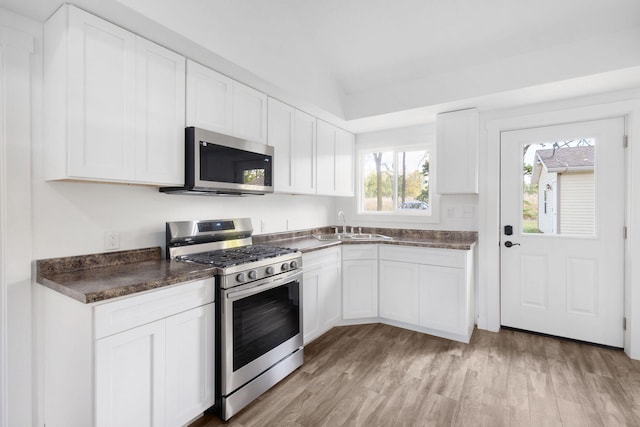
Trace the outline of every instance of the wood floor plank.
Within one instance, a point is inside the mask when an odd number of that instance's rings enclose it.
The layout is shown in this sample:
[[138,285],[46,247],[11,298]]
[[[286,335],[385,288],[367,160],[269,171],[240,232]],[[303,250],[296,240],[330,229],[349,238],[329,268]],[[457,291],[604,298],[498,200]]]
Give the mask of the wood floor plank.
[[509,330],[494,333],[476,330],[468,345],[380,324],[336,327],[305,347],[305,365],[268,391],[226,423],[211,415],[206,415],[188,427],[247,427],[270,426],[305,427],[330,426],[475,426],[536,426],[588,426],[597,427],[640,426],[640,362],[632,360],[622,352],[569,341]]
[[528,378],[528,373],[526,369],[518,368],[512,365],[509,371],[508,378],[507,391],[509,407],[509,426],[530,426],[531,422],[529,402],[529,397],[527,384]]

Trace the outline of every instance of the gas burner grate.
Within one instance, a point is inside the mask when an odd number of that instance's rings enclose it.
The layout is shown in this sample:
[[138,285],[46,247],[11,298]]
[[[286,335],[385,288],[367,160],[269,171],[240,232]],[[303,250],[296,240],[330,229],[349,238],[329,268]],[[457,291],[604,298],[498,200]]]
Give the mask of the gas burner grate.
[[294,249],[263,245],[251,245],[249,246],[244,246],[207,252],[196,253],[180,257],[181,260],[189,261],[202,264],[206,264],[224,268],[288,254],[297,251]]

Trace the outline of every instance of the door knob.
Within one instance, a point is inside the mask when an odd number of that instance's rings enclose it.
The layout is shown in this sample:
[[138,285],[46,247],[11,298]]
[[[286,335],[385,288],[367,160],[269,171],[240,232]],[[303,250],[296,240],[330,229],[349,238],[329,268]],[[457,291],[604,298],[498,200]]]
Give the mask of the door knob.
[[509,248],[513,246],[520,245],[519,243],[514,243],[510,241],[505,241],[504,245],[508,248]]

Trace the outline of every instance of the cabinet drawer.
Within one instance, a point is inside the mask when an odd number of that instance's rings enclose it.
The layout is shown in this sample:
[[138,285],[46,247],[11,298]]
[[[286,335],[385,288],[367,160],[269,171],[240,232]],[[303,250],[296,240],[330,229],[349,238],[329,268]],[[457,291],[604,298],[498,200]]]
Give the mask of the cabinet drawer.
[[95,321],[95,340],[172,315],[214,301],[214,278],[207,278],[140,295],[122,299],[114,302],[108,302],[94,307]]
[[355,260],[374,259],[378,259],[378,245],[372,244],[359,244],[355,245],[346,245],[342,247],[342,260]]
[[427,265],[432,265],[461,268],[466,267],[466,258],[469,251],[447,249],[429,248],[390,246],[380,246],[380,259]]
[[305,270],[316,268],[320,266],[329,264],[340,263],[340,247],[333,247],[335,248],[330,248],[312,252],[303,254],[302,263]]

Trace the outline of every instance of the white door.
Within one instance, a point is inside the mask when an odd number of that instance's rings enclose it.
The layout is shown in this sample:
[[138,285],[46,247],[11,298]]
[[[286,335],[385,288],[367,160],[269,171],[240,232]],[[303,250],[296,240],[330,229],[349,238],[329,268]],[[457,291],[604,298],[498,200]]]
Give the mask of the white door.
[[354,319],[374,317],[378,316],[378,260],[348,260],[342,262],[343,310],[343,319]]
[[[501,325],[618,347],[623,347],[624,238],[623,234],[625,205],[624,188],[624,118],[611,119],[505,132],[501,136]],[[545,227],[549,214],[558,226],[553,229]],[[543,203],[546,189],[556,200],[546,200],[548,207]],[[513,227],[510,236],[508,226]]]
[[136,41],[137,54],[136,83],[137,112],[136,117],[136,181],[166,185],[183,185],[184,178],[185,78],[185,58],[154,43],[138,37]]
[[96,361],[96,425],[103,427],[121,427],[125,426],[148,427],[165,425],[165,320],[160,320],[97,340],[95,349]]
[[214,304],[212,303],[166,318],[166,420],[167,426],[176,426],[185,425],[198,414],[203,412],[214,404]]

